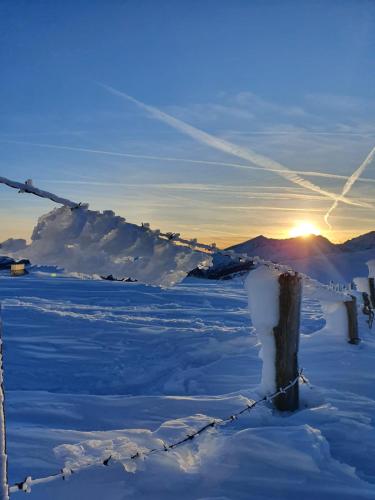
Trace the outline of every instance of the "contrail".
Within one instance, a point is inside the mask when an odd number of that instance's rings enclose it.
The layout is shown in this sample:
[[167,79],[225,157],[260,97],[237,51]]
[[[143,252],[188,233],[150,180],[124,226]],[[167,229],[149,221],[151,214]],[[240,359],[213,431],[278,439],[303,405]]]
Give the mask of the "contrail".
[[[341,196],[345,196],[351,189],[354,184],[359,178],[364,171],[370,164],[373,160],[375,155],[375,146],[373,148],[365,159],[357,169],[353,173],[347,180],[344,186],[342,191]],[[328,221],[329,217],[338,205],[338,199],[336,199],[332,205],[326,213],[324,219],[330,230],[332,227]]]
[[[235,169],[252,170],[264,170],[263,167],[252,165],[248,165],[237,163],[184,158],[180,157],[174,157],[151,155],[145,155],[121,152],[111,151],[106,150],[80,147],[65,145],[59,145],[47,143],[38,143],[27,141],[0,139],[0,142],[10,144],[14,144],[27,145],[36,147],[56,149],[71,151],[85,152],[86,153],[128,158],[163,161],[174,162],[181,162],[193,164],[201,164],[211,166],[224,166],[231,167]],[[313,171],[295,170],[289,170],[296,174],[300,174],[305,176],[318,177],[347,180],[348,176],[337,174]],[[375,183],[375,179],[361,177],[358,181]],[[283,170],[277,169],[269,169],[270,172],[280,173]],[[365,208],[368,208],[367,204]]]
[[353,201],[345,197],[323,189],[309,181],[301,177],[280,163],[257,153],[248,148],[244,148],[236,145],[230,142],[216,137],[208,133],[194,127],[152,106],[146,104],[128,95],[109,86],[100,83],[99,85],[115,95],[122,97],[132,102],[155,118],[165,123],[196,140],[197,141],[213,148],[249,161],[261,167],[265,170],[274,172],[276,170],[279,175],[287,180],[304,188],[318,193],[330,199],[337,200],[350,205],[373,208],[373,205]]

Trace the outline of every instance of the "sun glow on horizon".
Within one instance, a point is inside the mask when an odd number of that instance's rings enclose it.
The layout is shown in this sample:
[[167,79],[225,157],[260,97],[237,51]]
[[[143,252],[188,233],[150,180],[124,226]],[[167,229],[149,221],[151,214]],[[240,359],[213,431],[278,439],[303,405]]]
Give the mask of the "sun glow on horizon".
[[289,236],[292,237],[302,237],[306,238],[312,235],[318,235],[322,234],[318,227],[313,224],[313,223],[306,221],[301,221],[292,228],[289,231]]

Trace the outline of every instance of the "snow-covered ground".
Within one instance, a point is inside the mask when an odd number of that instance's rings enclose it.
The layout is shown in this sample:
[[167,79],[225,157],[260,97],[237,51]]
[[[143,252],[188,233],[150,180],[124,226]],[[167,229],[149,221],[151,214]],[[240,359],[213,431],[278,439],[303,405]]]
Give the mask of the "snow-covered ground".
[[340,332],[318,332],[324,325],[319,302],[305,299],[303,306],[300,363],[313,386],[301,386],[301,409],[293,414],[279,414],[268,404],[260,406],[224,428],[210,430],[180,448],[122,465],[121,457],[182,438],[204,423],[229,415],[257,396],[261,372],[258,343],[249,317],[245,292],[241,280],[217,282],[190,279],[170,290],[138,284],[76,279],[48,273],[33,273],[25,277],[11,278],[4,273],[0,278],[0,297],[3,304],[6,397],[10,483],[22,480],[28,475],[36,477],[56,472],[66,463],[73,468],[89,460],[113,456],[121,461],[73,474],[69,479],[34,486],[28,498],[41,500],[204,499],[375,499],[375,338],[361,317],[361,345],[348,345]]

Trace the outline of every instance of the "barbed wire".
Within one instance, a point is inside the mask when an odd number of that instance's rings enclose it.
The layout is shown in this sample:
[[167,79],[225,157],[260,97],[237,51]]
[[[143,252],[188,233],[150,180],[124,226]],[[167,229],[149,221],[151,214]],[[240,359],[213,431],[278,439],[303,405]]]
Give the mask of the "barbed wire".
[[309,384],[308,380],[303,373],[303,369],[300,369],[296,377],[285,386],[278,389],[273,393],[265,396],[257,400],[253,400],[244,407],[224,418],[214,418],[209,422],[180,440],[168,444],[162,441],[164,447],[155,448],[142,452],[138,451],[120,460],[110,455],[104,459],[97,460],[81,466],[71,468],[66,466],[61,468],[59,472],[47,476],[33,479],[31,475],[27,476],[23,481],[16,483],[9,487],[9,493],[21,492],[30,493],[32,486],[48,483],[60,479],[65,480],[73,474],[98,466],[108,466],[112,463],[121,463],[138,459],[145,459],[150,456],[155,454],[167,452],[175,449],[193,440],[210,429],[217,428],[227,425],[235,421],[244,414],[251,411],[262,403],[271,402],[279,396],[284,394],[301,380],[302,384]]
[[39,197],[43,198],[48,199],[56,203],[61,204],[68,207],[73,210],[79,208],[87,208],[89,204],[84,204],[72,201],[58,196],[54,194],[38,188],[34,186],[31,179],[26,180],[24,183],[17,182],[4,177],[0,176],[0,184],[4,184],[19,191],[19,193],[26,193],[33,194]]

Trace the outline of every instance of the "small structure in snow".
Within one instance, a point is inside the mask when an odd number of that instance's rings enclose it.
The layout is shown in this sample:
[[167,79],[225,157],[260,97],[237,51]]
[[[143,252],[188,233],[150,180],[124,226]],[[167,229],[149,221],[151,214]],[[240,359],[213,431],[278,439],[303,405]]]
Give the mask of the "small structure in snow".
[[10,273],[11,271],[11,276],[20,276],[26,274],[27,272],[25,268],[25,263],[12,263],[11,266]]

